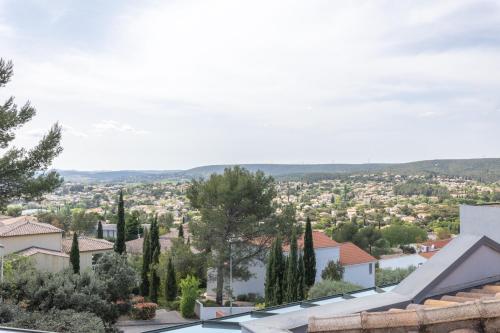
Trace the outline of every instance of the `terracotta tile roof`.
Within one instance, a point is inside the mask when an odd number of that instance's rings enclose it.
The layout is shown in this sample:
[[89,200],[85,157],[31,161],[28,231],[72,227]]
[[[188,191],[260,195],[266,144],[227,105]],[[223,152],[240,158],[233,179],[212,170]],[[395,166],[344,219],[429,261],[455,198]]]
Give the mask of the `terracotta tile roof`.
[[[313,245],[314,249],[335,247],[339,246],[339,243],[338,243],[332,239],[323,232],[319,231],[314,231],[312,232],[313,240]],[[304,240],[304,235],[302,235],[298,240],[298,246],[299,248],[303,248]],[[283,251],[288,253],[289,249],[289,245],[287,244],[283,246]]]
[[57,233],[61,233],[64,231],[60,229],[47,223],[43,223],[39,222],[35,217],[27,216],[23,216],[14,218],[2,220],[0,222],[0,237],[6,237],[28,235],[40,234]]
[[52,250],[35,247],[31,247],[24,250],[18,252],[16,253],[22,256],[31,256],[36,254],[39,253],[56,256],[70,258],[68,257],[70,256],[63,252],[59,251]]
[[354,244],[350,242],[340,243],[340,263],[343,265],[352,265],[373,262],[377,260],[372,256]]
[[[144,238],[137,238],[139,239],[131,240],[126,242],[126,249],[127,253],[132,254],[142,254]],[[161,250],[162,252],[166,251],[170,249],[172,245],[172,240],[169,238],[164,238],[160,237],[160,244]]]
[[447,239],[441,240],[428,241],[421,244],[423,245],[428,246],[430,246],[434,245],[434,248],[437,249],[443,248],[445,246],[453,239],[451,238]]
[[[113,243],[103,239],[99,239],[82,236],[79,236],[78,239],[79,248],[80,252],[97,251],[109,250],[113,250],[114,245]],[[67,253],[71,252],[72,239],[65,239],[62,243],[63,251]]]
[[423,252],[419,253],[419,255],[427,259],[429,259],[437,253],[439,251],[432,251],[428,252]]

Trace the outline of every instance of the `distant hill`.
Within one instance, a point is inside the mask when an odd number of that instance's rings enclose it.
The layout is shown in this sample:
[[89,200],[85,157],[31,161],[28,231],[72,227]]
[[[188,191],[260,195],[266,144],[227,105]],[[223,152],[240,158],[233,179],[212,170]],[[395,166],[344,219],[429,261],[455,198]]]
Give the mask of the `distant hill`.
[[[267,174],[280,178],[285,178],[289,176],[294,179],[298,179],[302,177],[318,179],[328,179],[335,175],[341,175],[361,173],[378,173],[387,172],[404,175],[419,174],[431,174],[472,178],[487,181],[500,181],[500,158],[485,158],[483,159],[453,159],[420,161],[405,163],[379,163],[357,164],[242,164],[242,166],[253,172],[260,170]],[[169,179],[176,180],[198,178],[204,178],[213,173],[222,173],[229,165],[208,165],[185,170],[159,170],[139,171],[135,170],[113,171],[74,171],[60,170],[61,175],[68,181],[91,182],[148,182]]]

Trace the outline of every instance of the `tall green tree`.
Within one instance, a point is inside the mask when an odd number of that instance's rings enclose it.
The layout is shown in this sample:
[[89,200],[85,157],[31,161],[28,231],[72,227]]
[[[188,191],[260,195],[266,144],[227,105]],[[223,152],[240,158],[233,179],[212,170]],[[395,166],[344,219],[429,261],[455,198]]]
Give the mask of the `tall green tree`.
[[171,257],[169,257],[167,265],[166,279],[165,284],[165,297],[167,302],[171,302],[175,300],[177,296],[177,291],[178,287],[177,285],[175,269]]
[[274,287],[276,282],[275,273],[274,266],[275,268],[275,245],[274,242],[267,257],[266,275],[265,282],[265,305],[268,307],[273,305],[274,299]]
[[[48,171],[53,159],[61,153],[62,149],[60,144],[62,128],[56,123],[40,141],[32,149],[27,149],[12,147],[8,150],[10,144],[15,138],[14,131],[29,122],[36,115],[36,110],[28,102],[19,108],[14,102],[14,97],[9,97],[0,107],[0,149],[6,150],[0,157],[0,210],[4,210],[7,204],[14,199],[22,199],[29,200],[41,198],[44,193],[51,192],[62,183],[62,178],[54,171]],[[10,80],[13,74],[13,64],[0,58],[0,88],[5,86]]]
[[293,302],[297,301],[298,297],[297,292],[297,283],[299,282],[298,269],[298,248],[296,232],[295,228],[293,228],[292,234],[290,242],[290,248],[287,261],[286,287],[286,302]]
[[151,265],[151,272],[150,270],[151,279],[150,298],[152,302],[157,303],[158,303],[158,298],[160,286],[160,279],[158,270],[159,260],[159,252],[158,248],[156,248],[153,253]]
[[152,222],[150,228],[150,239],[151,245],[150,243],[151,249],[151,253],[153,257],[154,254],[157,250],[159,255],[161,252],[159,237],[159,227],[157,219],[157,217],[155,217]]
[[304,257],[303,255],[305,274],[305,283],[307,287],[311,287],[315,283],[316,271],[316,261],[313,240],[311,223],[309,218],[307,218],[305,231],[304,238]]
[[97,238],[99,239],[103,239],[103,231],[102,222],[100,221],[98,222],[97,233]]
[[285,281],[286,277],[285,273],[286,269],[285,264],[285,260],[282,249],[282,243],[281,236],[278,234],[272,245],[268,259],[266,275],[265,290],[265,298],[266,306],[270,306],[282,304],[285,300],[287,288]]
[[146,296],[149,295],[149,287],[150,285],[149,280],[149,274],[151,259],[151,246],[149,232],[145,228],[143,236],[143,258],[141,276],[141,282],[140,291],[142,296]]
[[222,305],[224,280],[228,278],[228,267],[224,264],[229,262],[230,249],[228,244],[232,243],[233,277],[246,281],[251,275],[247,267],[255,258],[263,256],[276,233],[275,223],[271,217],[274,210],[272,202],[276,195],[276,191],[273,178],[265,176],[263,172],[252,173],[242,167],[226,168],[223,174],[213,174],[206,180],[194,180],[188,190],[187,195],[193,207],[201,212],[201,219],[193,222],[193,227],[190,229],[195,247],[211,254],[209,263],[216,271],[216,302]]
[[135,210],[128,214],[127,214],[125,219],[125,223],[126,241],[136,239],[139,237],[141,231],[140,212],[136,210]]
[[125,214],[124,209],[123,192],[124,191],[120,190],[118,202],[118,212],[117,231],[117,235],[114,247],[115,252],[122,254],[126,252],[125,237]]
[[298,262],[298,266],[297,270],[298,270],[297,276],[298,274],[297,291],[297,300],[300,301],[304,299],[306,295],[305,275],[304,268],[304,263],[302,253],[299,254]]
[[72,244],[70,252],[70,261],[73,271],[75,274],[79,274],[80,270],[80,256],[78,238],[76,231],[73,235],[73,237]]
[[178,237],[180,238],[184,238],[184,231],[183,224],[180,224],[178,228]]

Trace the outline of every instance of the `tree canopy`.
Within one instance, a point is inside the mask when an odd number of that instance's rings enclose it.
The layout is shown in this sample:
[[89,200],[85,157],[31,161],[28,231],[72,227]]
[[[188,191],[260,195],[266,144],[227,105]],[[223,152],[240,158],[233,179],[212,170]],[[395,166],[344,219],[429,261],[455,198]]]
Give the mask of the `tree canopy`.
[[[0,107],[0,150],[5,150],[0,158],[0,209],[4,209],[11,199],[24,199],[28,200],[40,198],[43,194],[52,191],[62,183],[60,176],[54,171],[48,171],[53,159],[62,152],[61,141],[61,126],[56,123],[52,127],[34,147],[30,149],[8,147],[16,137],[14,131],[29,122],[36,114],[35,108],[28,102],[21,107],[14,103],[14,97],[9,97]],[[13,74],[13,64],[0,58],[0,88],[5,86],[10,80]]]

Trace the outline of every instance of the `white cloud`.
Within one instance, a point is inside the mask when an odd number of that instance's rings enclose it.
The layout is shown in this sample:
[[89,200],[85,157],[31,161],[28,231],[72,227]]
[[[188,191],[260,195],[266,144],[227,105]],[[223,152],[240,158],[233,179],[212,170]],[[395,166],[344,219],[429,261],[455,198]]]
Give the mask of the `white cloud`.
[[116,121],[110,120],[102,120],[101,122],[93,124],[93,131],[99,134],[103,134],[109,132],[120,132],[129,134],[140,135],[149,133],[145,130],[137,129],[130,125],[125,123],[120,123]]

